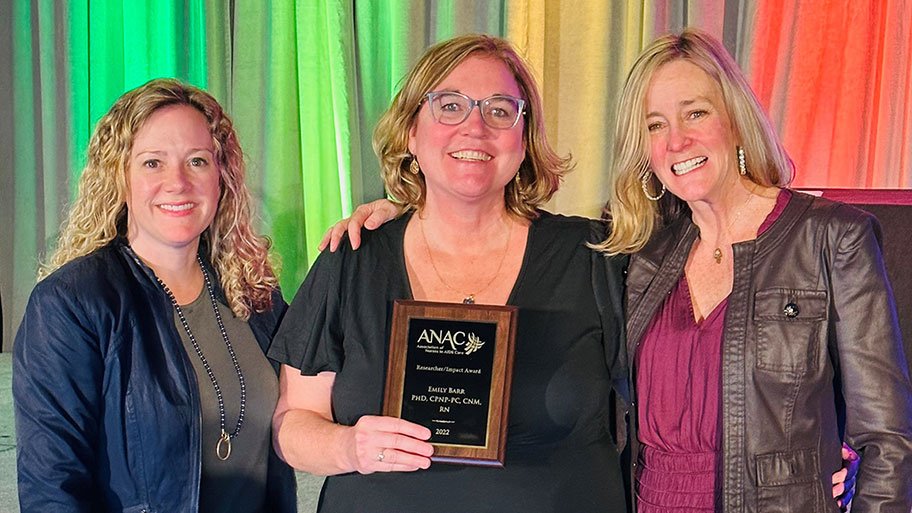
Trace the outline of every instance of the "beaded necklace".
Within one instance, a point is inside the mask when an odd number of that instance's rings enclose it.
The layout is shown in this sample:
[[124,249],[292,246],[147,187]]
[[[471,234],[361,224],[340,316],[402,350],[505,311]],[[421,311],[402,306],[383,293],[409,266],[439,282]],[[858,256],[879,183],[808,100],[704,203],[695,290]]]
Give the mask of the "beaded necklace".
[[229,434],[226,429],[226,415],[222,392],[217,380],[193,333],[179,304],[166,284],[156,276],[156,280],[169,298],[188,337],[210,380],[217,397],[220,421],[220,434],[216,447],[216,456],[224,462],[231,456],[232,440],[239,435],[244,421],[246,406],[246,388],[245,379],[240,367],[237,356],[229,339],[219,311],[211,282],[208,274],[199,255],[197,255],[197,261],[203,274],[206,287],[220,333],[227,349],[239,381],[240,389],[240,405],[238,419],[235,429]]

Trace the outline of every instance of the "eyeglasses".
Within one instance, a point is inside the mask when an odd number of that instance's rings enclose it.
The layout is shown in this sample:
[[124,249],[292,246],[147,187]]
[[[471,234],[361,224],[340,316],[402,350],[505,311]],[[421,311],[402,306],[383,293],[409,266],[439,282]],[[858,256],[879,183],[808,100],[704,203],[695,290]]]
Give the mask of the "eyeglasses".
[[478,106],[483,120],[486,125],[495,129],[508,129],[513,128],[524,113],[525,100],[506,95],[493,95],[484,99],[476,100],[458,92],[443,91],[439,92],[430,92],[425,95],[425,99],[429,104],[433,118],[439,123],[447,125],[459,125],[467,119],[474,107]]

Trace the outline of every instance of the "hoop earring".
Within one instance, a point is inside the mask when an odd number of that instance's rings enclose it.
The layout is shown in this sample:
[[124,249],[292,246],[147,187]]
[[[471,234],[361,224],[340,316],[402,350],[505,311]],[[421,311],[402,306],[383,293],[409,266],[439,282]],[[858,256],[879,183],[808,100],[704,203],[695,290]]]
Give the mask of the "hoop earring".
[[657,201],[663,197],[666,192],[666,188],[663,182],[662,187],[660,192],[656,196],[652,196],[649,191],[649,182],[653,174],[652,172],[646,171],[643,175],[641,179],[641,183],[642,189],[646,198],[652,201]]
[[413,156],[412,155],[411,161],[409,165],[409,172],[415,175],[418,175],[421,170],[419,164],[417,160],[417,157]]
[[737,146],[737,152],[739,169],[739,173],[742,177],[747,175],[746,161],[745,154],[743,147]]

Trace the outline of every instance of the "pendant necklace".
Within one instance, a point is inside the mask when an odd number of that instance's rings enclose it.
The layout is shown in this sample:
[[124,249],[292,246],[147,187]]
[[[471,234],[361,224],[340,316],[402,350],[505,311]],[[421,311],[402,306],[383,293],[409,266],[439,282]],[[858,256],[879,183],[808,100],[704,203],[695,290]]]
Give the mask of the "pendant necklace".
[[240,405],[237,423],[233,432],[228,433],[226,429],[226,416],[224,402],[220,386],[189,325],[181,308],[173,294],[164,282],[156,276],[156,279],[170,300],[187,335],[195,352],[203,366],[216,394],[219,409],[220,435],[215,449],[217,457],[224,462],[231,456],[232,439],[236,438],[240,432],[244,421],[246,401],[246,389],[245,380],[240,367],[237,356],[229,339],[220,314],[209,276],[198,254],[197,261],[202,272],[210,301],[218,326],[221,335],[229,354],[240,384]]
[[[729,223],[727,229],[730,233],[732,228],[743,212],[747,210],[754,196],[754,192],[758,186],[755,185],[753,189],[749,193],[749,197],[743,206],[738,211]],[[721,264],[723,255],[721,247],[717,246],[712,253],[716,264]]]
[[480,294],[489,288],[499,276],[508,251],[513,229],[513,225],[511,222],[507,237],[506,243],[497,268],[494,274],[486,284],[475,292],[467,293],[461,291],[452,286],[444,280],[435,263],[426,236],[424,228],[424,220],[419,217],[419,227],[429,261],[439,281],[447,288],[463,297],[462,304],[474,304],[476,296]]

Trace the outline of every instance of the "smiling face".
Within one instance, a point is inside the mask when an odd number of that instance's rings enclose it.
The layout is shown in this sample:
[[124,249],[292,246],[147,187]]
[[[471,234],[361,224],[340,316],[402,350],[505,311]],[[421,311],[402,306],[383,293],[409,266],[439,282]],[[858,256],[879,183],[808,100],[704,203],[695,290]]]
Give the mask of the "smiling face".
[[148,118],[135,135],[128,163],[127,175],[128,193],[128,239],[135,252],[149,260],[176,249],[186,249],[195,253],[201,233],[211,224],[217,210],[220,191],[220,173],[216,163],[213,141],[205,116],[196,108],[186,105],[174,105],[158,109]]
[[[424,174],[427,194],[426,201],[438,201],[445,198],[465,203],[484,201],[503,201],[504,188],[517,172],[525,156],[525,146],[523,138],[524,122],[522,118],[510,129],[494,129],[485,124],[478,109],[473,109],[467,119],[459,125],[447,125],[436,122],[426,101],[419,111],[409,131],[408,151],[416,156]],[[479,55],[469,57],[460,64],[435,87],[433,91],[452,91],[461,93],[473,99],[484,99],[497,94],[522,98],[521,91],[509,68],[499,59]]]
[[730,119],[720,86],[701,68],[685,60],[674,60],[659,67],[649,85],[646,98],[646,118],[650,140],[650,165],[652,170],[671,192],[688,203],[697,201],[718,202],[738,183],[737,150]]

